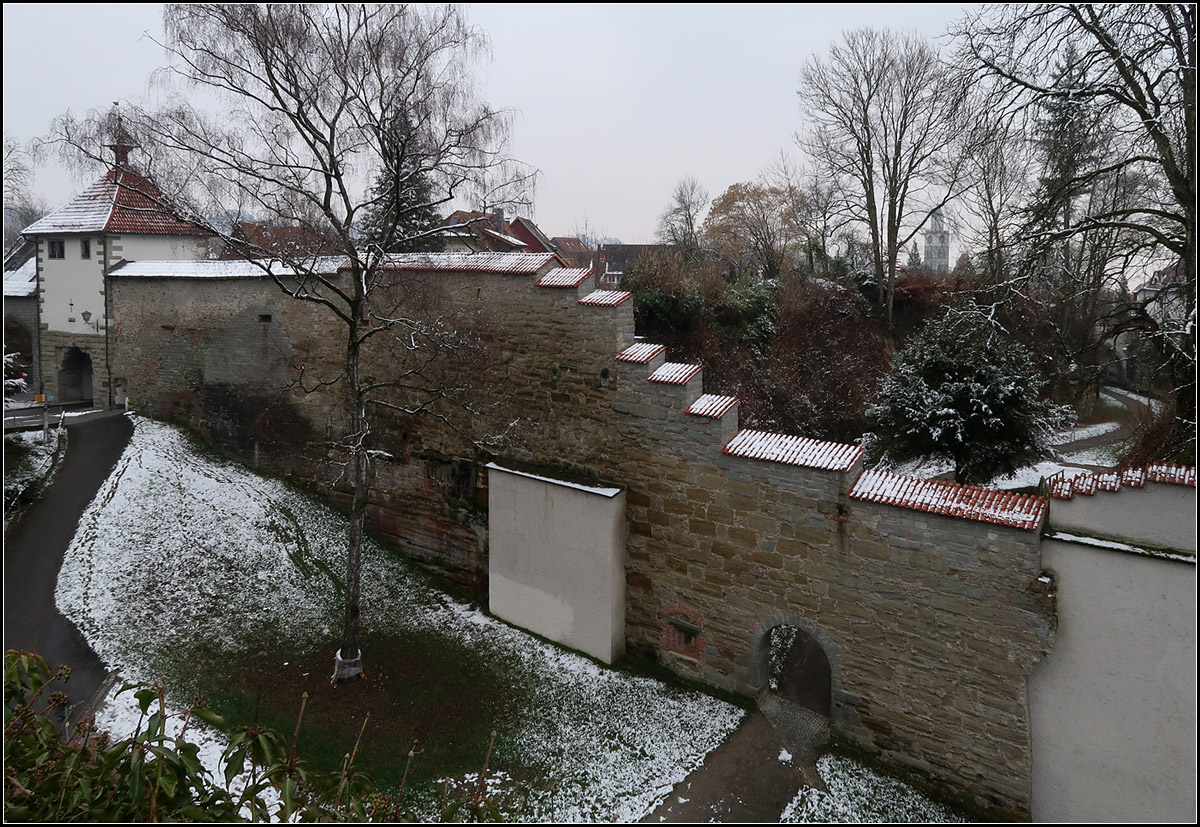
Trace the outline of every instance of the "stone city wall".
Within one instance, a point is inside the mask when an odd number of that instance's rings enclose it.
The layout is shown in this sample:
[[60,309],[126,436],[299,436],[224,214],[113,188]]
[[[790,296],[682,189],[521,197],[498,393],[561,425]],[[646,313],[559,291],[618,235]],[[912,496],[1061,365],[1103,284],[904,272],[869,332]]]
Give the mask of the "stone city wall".
[[[616,358],[634,343],[631,301],[600,307],[579,303],[594,286],[537,287],[531,275],[444,272],[438,281],[440,307],[475,319],[467,405],[438,409],[473,438],[468,441],[431,416],[405,417],[381,411],[373,425],[392,461],[378,463],[370,513],[374,530],[411,556],[473,588],[484,585],[487,569],[486,461],[511,460],[627,490],[626,647],[713,686],[753,695],[766,686],[766,633],[781,623],[800,627],[823,647],[833,673],[831,730],[844,742],[939,779],[982,805],[1027,818],[1031,799],[1027,677],[1050,643],[1054,607],[1035,591],[1040,566],[1036,532],[849,499],[860,465],[828,470],[721,453],[737,429],[736,404],[700,415],[686,412],[703,390],[699,371],[676,383],[647,381],[668,364],[662,352],[640,362]],[[327,445],[341,434],[336,394],[288,388],[300,363],[335,362],[337,328],[319,311],[288,299],[266,280],[113,279],[112,294],[117,335],[113,374],[127,378],[131,408],[189,424],[220,448],[266,470],[297,475],[344,498],[329,480]]]

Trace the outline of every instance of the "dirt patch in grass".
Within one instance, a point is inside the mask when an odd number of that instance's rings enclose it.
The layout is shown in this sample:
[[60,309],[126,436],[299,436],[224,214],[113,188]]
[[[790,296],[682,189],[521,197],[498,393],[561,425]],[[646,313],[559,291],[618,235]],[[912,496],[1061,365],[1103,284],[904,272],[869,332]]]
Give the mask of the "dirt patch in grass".
[[258,722],[289,734],[294,731],[304,692],[308,695],[297,751],[311,766],[336,772],[363,732],[354,767],[370,775],[380,789],[397,790],[402,783],[408,751],[417,743],[408,783],[411,790],[431,792],[437,779],[481,770],[493,729],[503,732],[517,723],[519,690],[514,690],[514,678],[492,661],[469,651],[450,638],[426,635],[374,638],[364,644],[366,675],[331,686],[333,639],[324,650],[297,657],[236,658],[196,683],[210,705],[234,723]]

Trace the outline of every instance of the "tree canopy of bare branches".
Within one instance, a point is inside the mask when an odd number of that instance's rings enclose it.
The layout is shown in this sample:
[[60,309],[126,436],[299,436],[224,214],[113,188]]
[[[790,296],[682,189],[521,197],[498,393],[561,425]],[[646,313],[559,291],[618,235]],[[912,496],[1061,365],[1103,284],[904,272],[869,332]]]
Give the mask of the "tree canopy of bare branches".
[[934,209],[945,205],[961,186],[961,153],[950,151],[963,130],[964,91],[929,43],[914,37],[862,28],[847,33],[842,42],[832,46],[826,58],[812,58],[802,70],[799,97],[811,123],[811,132],[801,140],[806,151],[843,187],[843,201],[852,217],[869,228],[879,299],[890,321],[899,249],[916,235]]
[[752,182],[732,184],[722,195],[715,199],[703,226],[703,235],[708,247],[719,256],[736,276],[756,274],[765,279],[775,279],[792,270],[796,256],[803,241],[792,209],[794,205],[783,188]]
[[694,177],[686,176],[678,181],[673,191],[670,203],[659,218],[657,236],[659,241],[676,246],[687,261],[695,260],[701,253],[700,232],[700,216],[709,203],[708,191]]
[[[298,382],[329,387],[345,401],[344,474],[353,493],[346,573],[346,610],[340,656],[358,664],[360,560],[372,457],[371,410],[387,409],[405,414],[435,411],[452,389],[434,369],[445,353],[465,345],[459,332],[439,315],[438,303],[388,266],[387,251],[437,232],[428,221],[410,220],[458,199],[483,205],[502,204],[532,177],[506,154],[510,116],[479,99],[472,86],[471,68],[487,49],[486,36],[467,22],[460,8],[407,5],[176,4],[165,8],[165,46],[171,61],[163,80],[183,83],[187,93],[159,112],[123,112],[123,127],[139,141],[167,198],[256,264],[293,298],[318,305],[341,325],[344,359],[333,376],[301,373]],[[234,232],[246,217],[289,230],[293,244],[266,246]],[[361,241],[360,226],[370,216],[372,244]],[[67,118],[59,135],[69,133],[73,123]]]
[[[1041,170],[1038,186],[1028,199],[1027,220],[1014,233],[1009,248],[1025,247],[1026,276],[1058,272],[1071,318],[1079,320],[1077,349],[1122,329],[1136,329],[1155,341],[1172,381],[1176,424],[1160,453],[1195,459],[1196,299],[1196,8],[1190,4],[1009,4],[984,7],[967,15],[954,32],[959,44],[956,64],[972,84],[989,88],[995,120],[1034,122],[1032,155]],[[1171,273],[1141,302],[1125,298],[1106,319],[1097,316],[1102,290],[1134,288],[1154,271]]]

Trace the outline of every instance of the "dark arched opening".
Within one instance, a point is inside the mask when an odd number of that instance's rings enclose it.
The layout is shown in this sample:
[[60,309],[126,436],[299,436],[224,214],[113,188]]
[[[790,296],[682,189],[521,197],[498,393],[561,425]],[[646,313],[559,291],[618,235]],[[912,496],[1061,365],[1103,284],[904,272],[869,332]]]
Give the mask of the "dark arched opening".
[[58,402],[91,402],[93,398],[93,380],[92,359],[90,355],[77,347],[71,347],[65,352],[58,376]]
[[831,712],[832,690],[832,674],[829,660],[819,643],[808,633],[797,626],[781,625],[773,627],[764,638],[764,642],[769,691],[773,694],[828,718]]

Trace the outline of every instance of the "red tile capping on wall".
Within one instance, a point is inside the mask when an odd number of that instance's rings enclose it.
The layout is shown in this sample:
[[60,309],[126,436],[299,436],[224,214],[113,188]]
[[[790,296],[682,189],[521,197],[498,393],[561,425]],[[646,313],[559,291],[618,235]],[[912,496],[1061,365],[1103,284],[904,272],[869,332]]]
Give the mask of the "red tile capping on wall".
[[632,297],[632,293],[627,291],[614,291],[598,290],[589,294],[577,302],[581,305],[610,307],[617,306],[621,304]]
[[695,365],[669,362],[664,364],[647,377],[648,381],[676,385],[684,385],[703,368],[699,365]]
[[790,435],[772,433],[753,430],[742,430],[722,449],[722,453],[741,457],[844,472],[850,470],[864,452],[859,447]]
[[685,411],[689,414],[716,418],[720,418],[736,404],[738,400],[733,396],[724,396],[713,394],[705,394],[700,397]]
[[955,517],[1009,526],[1029,530],[1038,530],[1049,504],[1046,498],[968,485],[909,477],[881,471],[865,471],[848,494],[851,498]]
[[1144,487],[1147,481],[1160,483],[1181,485],[1194,487],[1196,483],[1196,468],[1192,466],[1183,466],[1168,464],[1152,464],[1143,468],[1127,469],[1119,472],[1113,471],[1096,474],[1080,474],[1073,477],[1057,477],[1050,482],[1050,496],[1057,499],[1070,500],[1077,494],[1093,495],[1099,490],[1111,492],[1119,491],[1123,486],[1138,488]]
[[648,343],[636,343],[618,354],[614,357],[620,361],[644,364],[649,363],[655,357],[666,350],[665,346]]
[[577,287],[585,281],[593,272],[591,268],[554,268],[534,282],[539,287]]

